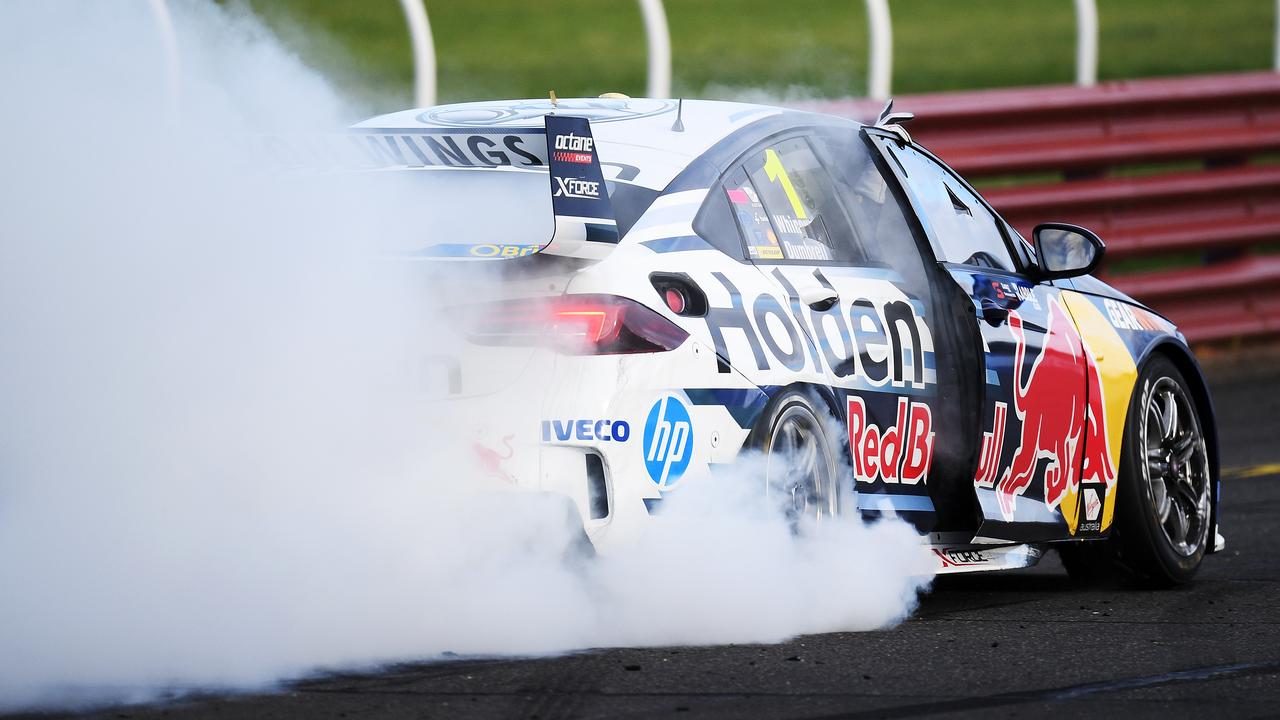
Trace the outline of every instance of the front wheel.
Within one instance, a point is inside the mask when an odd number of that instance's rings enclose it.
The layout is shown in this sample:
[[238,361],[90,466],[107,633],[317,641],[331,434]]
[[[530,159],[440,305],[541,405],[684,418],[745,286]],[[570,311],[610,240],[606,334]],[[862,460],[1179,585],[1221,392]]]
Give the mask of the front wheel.
[[794,524],[806,517],[819,521],[839,514],[838,472],[835,451],[825,420],[829,416],[805,393],[789,389],[772,400],[753,429],[748,442],[764,454],[766,491],[770,496],[781,492],[784,510]]
[[1212,506],[1212,483],[1204,434],[1195,403],[1182,375],[1169,359],[1156,355],[1141,373],[1126,425],[1123,458],[1118,491],[1119,538],[1122,560],[1133,570],[1161,586],[1190,582],[1200,564],[1208,546]]

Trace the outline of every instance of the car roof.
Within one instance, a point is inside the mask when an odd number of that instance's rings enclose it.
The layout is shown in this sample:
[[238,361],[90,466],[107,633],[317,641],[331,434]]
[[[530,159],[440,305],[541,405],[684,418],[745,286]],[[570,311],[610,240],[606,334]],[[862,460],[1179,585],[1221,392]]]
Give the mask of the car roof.
[[618,179],[661,191],[696,158],[743,128],[765,119],[794,114],[797,120],[822,116],[758,104],[718,101],[611,97],[558,99],[554,104],[548,98],[464,103],[406,110],[374,117],[352,126],[352,130],[443,130],[491,132],[507,129],[542,129],[545,115],[555,113],[588,118],[608,177],[620,172],[619,166],[629,166],[635,170]]

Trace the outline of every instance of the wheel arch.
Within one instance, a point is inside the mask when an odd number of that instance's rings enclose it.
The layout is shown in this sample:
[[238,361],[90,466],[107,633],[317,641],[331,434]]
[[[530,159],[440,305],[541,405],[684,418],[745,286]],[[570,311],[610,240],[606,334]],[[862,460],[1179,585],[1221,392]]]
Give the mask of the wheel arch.
[[1201,367],[1190,348],[1179,339],[1169,336],[1151,343],[1142,353],[1137,364],[1140,374],[1154,355],[1160,355],[1171,361],[1183,376],[1194,399],[1204,435],[1209,458],[1209,467],[1214,486],[1212,495],[1213,503],[1210,527],[1212,533],[1206,553],[1215,552],[1219,518],[1219,498],[1221,487],[1219,443],[1216,413],[1207,381]]
[[754,434],[760,421],[770,413],[766,412],[779,398],[791,393],[801,393],[819,404],[819,409],[825,409],[832,420],[842,424],[846,421],[845,413],[838,400],[837,395],[832,388],[824,384],[800,381],[784,385],[772,386],[759,388],[764,392],[768,399],[752,422],[751,433]]

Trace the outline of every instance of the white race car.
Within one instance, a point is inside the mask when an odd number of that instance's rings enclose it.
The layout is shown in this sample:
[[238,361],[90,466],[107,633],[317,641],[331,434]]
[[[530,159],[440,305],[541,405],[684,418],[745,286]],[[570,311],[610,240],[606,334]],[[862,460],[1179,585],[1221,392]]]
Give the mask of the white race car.
[[[797,516],[892,510],[930,535],[941,572],[1013,568],[1035,562],[1049,543],[1058,543],[1069,568],[1086,573],[1116,555],[1153,578],[1187,581],[1216,540],[1217,451],[1210,399],[1189,348],[1168,321],[1089,275],[1103,254],[1100,240],[1084,228],[1049,222],[1027,243],[960,177],[912,141],[894,115],[871,127],[827,116],[748,104],[607,97],[450,105],[383,115],[353,127],[359,142],[382,163],[420,174],[430,219],[413,254],[439,270],[463,344],[426,359],[447,397],[477,419],[475,448],[487,472],[507,483],[572,498],[591,541],[601,550],[634,536],[672,493],[753,447],[772,459],[785,450],[790,464],[773,466]],[[474,293],[476,273],[502,274],[496,290]]]

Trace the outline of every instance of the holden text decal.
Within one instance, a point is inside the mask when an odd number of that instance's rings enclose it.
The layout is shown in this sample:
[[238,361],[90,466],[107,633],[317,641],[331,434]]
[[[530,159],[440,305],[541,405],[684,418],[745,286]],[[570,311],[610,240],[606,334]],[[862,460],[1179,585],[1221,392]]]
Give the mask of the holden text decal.
[[[774,275],[793,298],[786,303],[770,293],[759,293],[749,305],[734,284],[723,273],[711,273],[728,290],[731,298],[729,307],[710,307],[705,318],[718,357],[732,360],[725,336],[733,332],[746,339],[756,368],[765,371],[780,365],[793,373],[809,369],[830,372],[837,380],[849,377],[853,384],[871,390],[923,390],[933,384],[932,343],[928,327],[911,301],[855,298],[849,303],[838,303],[823,311],[803,306],[781,272]],[[729,372],[729,366],[722,364],[719,372]]]

